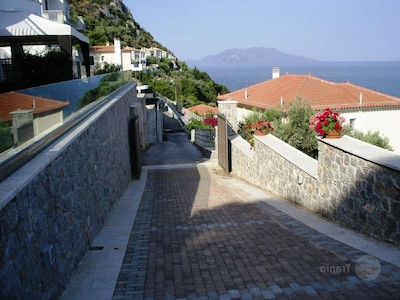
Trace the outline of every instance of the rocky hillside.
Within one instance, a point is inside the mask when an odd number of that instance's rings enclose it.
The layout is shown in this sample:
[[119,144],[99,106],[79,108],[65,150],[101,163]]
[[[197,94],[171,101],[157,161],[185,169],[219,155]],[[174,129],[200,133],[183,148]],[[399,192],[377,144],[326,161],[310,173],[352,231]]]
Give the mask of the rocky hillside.
[[84,34],[90,38],[90,45],[104,45],[108,42],[112,43],[115,38],[119,38],[123,47],[128,46],[136,48],[145,47],[156,47],[170,51],[155,40],[150,33],[146,31],[134,20],[130,10],[121,0],[71,0],[70,11],[72,20],[76,20],[80,15],[85,22],[87,31]]

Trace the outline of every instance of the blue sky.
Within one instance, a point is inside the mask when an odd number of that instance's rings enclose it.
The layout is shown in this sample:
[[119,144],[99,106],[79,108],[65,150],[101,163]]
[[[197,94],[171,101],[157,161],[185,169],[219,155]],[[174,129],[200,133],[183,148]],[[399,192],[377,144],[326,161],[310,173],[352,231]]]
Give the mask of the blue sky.
[[323,61],[400,61],[400,0],[250,0],[246,1],[232,0],[151,0],[122,0],[130,9],[134,19],[158,41],[170,50],[181,60],[196,60],[208,55],[214,55],[231,48],[241,48],[260,47],[275,48],[285,53],[299,55]]

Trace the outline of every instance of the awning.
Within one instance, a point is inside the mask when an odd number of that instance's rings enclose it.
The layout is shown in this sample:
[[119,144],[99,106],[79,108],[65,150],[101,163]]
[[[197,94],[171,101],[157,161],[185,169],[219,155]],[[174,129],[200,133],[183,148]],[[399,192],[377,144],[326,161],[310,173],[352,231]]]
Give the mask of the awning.
[[89,38],[88,38],[69,25],[55,22],[25,11],[0,11],[0,46],[9,46],[18,44],[33,45],[47,44],[50,42],[58,42],[58,37],[63,36],[70,36],[75,43],[83,42],[89,44]]
[[75,44],[79,44],[84,58],[84,62],[87,76],[90,76],[89,49],[89,39],[78,31],[69,25],[55,22],[44,18],[26,11],[4,11],[0,10],[0,47],[5,46],[17,47],[27,45],[51,45],[58,44],[62,50],[62,51],[66,53],[72,62],[72,46]]

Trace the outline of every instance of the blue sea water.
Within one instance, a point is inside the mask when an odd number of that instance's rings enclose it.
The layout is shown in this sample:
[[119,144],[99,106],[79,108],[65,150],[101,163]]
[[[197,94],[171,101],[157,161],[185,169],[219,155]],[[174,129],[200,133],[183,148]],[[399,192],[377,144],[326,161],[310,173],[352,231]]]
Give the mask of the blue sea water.
[[249,65],[201,65],[196,67],[200,70],[207,72],[214,81],[225,86],[231,91],[233,91],[272,79],[272,67],[279,67],[281,76],[287,73],[292,74],[310,74],[316,77],[337,83],[347,82],[393,96],[400,97],[400,62],[336,62],[334,63],[321,63],[309,65],[289,65],[285,66]]

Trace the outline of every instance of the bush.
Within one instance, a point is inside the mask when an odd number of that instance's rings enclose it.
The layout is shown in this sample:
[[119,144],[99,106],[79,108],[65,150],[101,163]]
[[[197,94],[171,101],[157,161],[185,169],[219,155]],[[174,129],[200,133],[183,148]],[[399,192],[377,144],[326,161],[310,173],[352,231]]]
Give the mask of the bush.
[[5,151],[14,146],[13,137],[11,129],[11,126],[5,123],[0,123],[0,153]]
[[212,128],[208,123],[207,125],[204,121],[195,119],[196,118],[191,118],[189,122],[185,127],[189,131],[193,129],[210,129]]
[[103,96],[109,95],[111,93],[116,90],[123,85],[128,82],[128,78],[126,78],[124,73],[119,72],[115,72],[105,76],[100,80],[99,86],[86,92],[83,97],[78,100],[77,105],[79,109],[99,99]]
[[348,124],[344,129],[346,135],[347,135],[360,140],[371,144],[385,149],[387,150],[394,151],[393,147],[389,144],[389,138],[380,134],[379,131],[373,132],[369,131],[366,133],[358,130],[352,130]]

